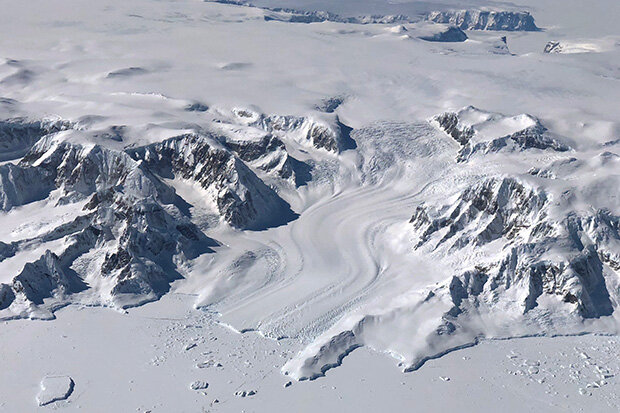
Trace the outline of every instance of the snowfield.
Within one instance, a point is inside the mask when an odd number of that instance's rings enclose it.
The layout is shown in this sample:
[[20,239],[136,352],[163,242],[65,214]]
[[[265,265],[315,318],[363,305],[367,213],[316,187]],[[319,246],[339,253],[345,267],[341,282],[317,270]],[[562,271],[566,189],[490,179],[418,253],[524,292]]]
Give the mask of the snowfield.
[[0,408],[10,412],[49,408],[95,411],[271,411],[279,409],[369,411],[415,404],[427,412],[451,409],[577,411],[617,411],[620,280],[620,34],[616,30],[619,4],[522,0],[508,5],[480,0],[433,2],[259,0],[255,2],[179,0],[88,3],[74,0],[20,2],[9,0],[0,21],[0,169],[0,303],[1,371],[22,372],[16,380],[5,373],[0,380]]

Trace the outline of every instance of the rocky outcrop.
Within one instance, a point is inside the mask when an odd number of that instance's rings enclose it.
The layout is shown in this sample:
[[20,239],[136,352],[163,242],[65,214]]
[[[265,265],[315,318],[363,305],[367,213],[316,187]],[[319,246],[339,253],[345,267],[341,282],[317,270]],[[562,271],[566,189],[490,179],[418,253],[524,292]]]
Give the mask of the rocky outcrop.
[[26,166],[21,166],[10,164],[0,165],[0,210],[7,211],[14,207],[40,200],[46,198],[54,187],[54,181],[53,176],[43,169]]
[[[166,205],[148,198],[138,200],[121,192],[115,187],[94,194],[84,208],[84,214],[69,222],[31,239],[21,241],[15,246],[42,244],[62,238],[64,246],[60,253],[55,254],[48,250],[39,260],[26,264],[21,272],[13,279],[12,284],[0,286],[0,310],[10,307],[16,301],[31,304],[25,310],[15,309],[18,314],[40,305],[48,298],[60,303],[70,294],[78,293],[88,288],[85,279],[97,280],[106,287],[99,286],[99,303],[112,304],[122,307],[134,305],[156,299],[169,290],[170,283],[181,277],[177,270],[178,264],[210,251],[216,243],[201,231],[173,205]],[[102,257],[99,266],[88,266],[88,273],[79,273],[72,269],[73,263],[85,254]]]
[[563,52],[563,48],[560,42],[558,41],[549,41],[545,46],[543,51],[545,52],[543,53],[561,53]]
[[472,126],[460,124],[458,113],[452,112],[446,112],[435,117],[434,119],[438,124],[440,128],[444,130],[445,133],[449,135],[460,144],[464,145],[468,144],[476,132]]
[[146,188],[139,185],[129,185],[129,181],[141,181],[148,185],[148,179],[143,176],[146,172],[141,169],[139,165],[123,152],[107,149],[97,145],[86,146],[55,139],[52,135],[37,143],[22,160],[19,165],[23,167],[35,168],[51,177],[55,187],[60,188],[67,199],[77,199],[86,197],[95,192],[109,188],[123,186],[128,190],[135,189],[139,191],[133,195],[140,196],[149,196],[157,192],[154,188]]
[[373,15],[355,16],[347,17],[325,11],[301,11],[292,9],[280,8],[270,8],[264,18],[267,21],[280,21],[292,23],[318,23],[327,21],[340,23],[357,24],[390,24],[408,22],[414,21],[410,17],[403,15]]
[[451,26],[431,34],[419,36],[419,38],[426,41],[437,42],[462,42],[467,41],[468,37],[464,31],[457,27]]
[[[27,263],[19,274],[14,278],[11,286],[15,296],[22,295],[30,302],[34,304],[43,304],[43,299],[51,297],[54,295],[61,296],[83,290],[85,286],[82,280],[72,272],[62,268],[59,257],[48,250],[41,258],[31,263]],[[3,302],[0,306],[5,306],[8,304]]]
[[567,145],[562,143],[547,130],[538,119],[526,114],[510,117],[495,113],[485,112],[471,106],[462,109],[457,112],[446,112],[433,118],[433,122],[462,146],[457,157],[457,161],[465,161],[474,156],[497,152],[512,152],[536,149],[563,152],[572,149]]
[[[183,135],[152,145],[131,149],[126,152],[108,149],[98,145],[85,146],[57,140],[52,137],[44,139],[34,146],[17,167],[6,166],[10,171],[14,169],[20,173],[43,174],[46,179],[40,181],[45,184],[49,194],[50,187],[61,189],[61,202],[69,202],[87,197],[94,193],[103,193],[110,188],[121,190],[125,195],[138,199],[151,198],[167,204],[173,203],[176,197],[174,190],[160,180],[158,176],[169,178],[176,176],[197,182],[212,194],[212,202],[216,205],[218,214],[235,227],[251,229],[263,228],[274,224],[274,216],[290,219],[294,216],[287,203],[261,181],[245,164],[241,158],[252,160],[259,156],[259,151],[268,151],[284,146],[276,137],[244,145],[227,142],[231,149],[238,151],[239,157],[229,150],[219,147],[215,140],[197,135]],[[24,200],[14,199],[6,195],[6,206],[24,204]],[[287,160],[284,158],[281,173],[285,176],[292,173],[292,169],[287,170]],[[25,186],[32,180],[26,178],[6,180],[10,183],[23,182]]]
[[570,147],[558,141],[547,134],[547,129],[540,124],[538,124],[513,133],[491,140],[473,144],[469,143],[459,152],[458,161],[464,161],[476,154],[483,154],[492,152],[507,151],[520,151],[532,149],[547,150],[562,152],[570,150]]
[[116,233],[114,242],[115,249],[107,251],[100,268],[101,277],[114,280],[109,294],[122,303],[132,304],[136,301],[146,301],[158,298],[169,290],[170,282],[182,277],[177,270],[177,264],[211,251],[211,247],[217,244],[209,238],[176,208],[147,200],[142,200],[136,203],[129,202],[119,195],[113,200],[94,201],[97,220],[105,225],[107,233]]
[[221,142],[228,149],[253,168],[264,172],[269,176],[274,177],[278,183],[289,183],[296,187],[306,185],[311,178],[312,165],[298,160],[289,154],[284,143],[278,138],[270,134],[267,134],[258,139],[237,139],[229,137],[222,137]]
[[547,201],[546,195],[542,192],[530,188],[511,178],[492,178],[468,188],[461,193],[456,201],[446,208],[440,208],[442,212],[431,210],[425,205],[418,206],[410,222],[419,233],[418,247],[428,242],[436,235],[442,234],[435,240],[434,249],[438,248],[444,244],[449,249],[458,249],[468,244],[479,246],[503,237],[510,239],[517,237],[522,230],[532,228],[537,220],[544,218],[544,207]]
[[[348,17],[321,10],[317,10],[307,11],[282,7],[259,7],[266,12],[263,18],[267,21],[280,21],[294,23],[316,23],[328,21],[341,23],[360,24],[388,24],[398,22],[408,22],[413,20],[405,15],[374,15],[352,16]],[[212,2],[240,6],[258,8],[250,2],[239,0],[206,0]]]
[[333,96],[335,97],[330,97],[322,100],[318,105],[316,105],[315,109],[321,112],[328,113],[334,113],[345,101],[345,96]]

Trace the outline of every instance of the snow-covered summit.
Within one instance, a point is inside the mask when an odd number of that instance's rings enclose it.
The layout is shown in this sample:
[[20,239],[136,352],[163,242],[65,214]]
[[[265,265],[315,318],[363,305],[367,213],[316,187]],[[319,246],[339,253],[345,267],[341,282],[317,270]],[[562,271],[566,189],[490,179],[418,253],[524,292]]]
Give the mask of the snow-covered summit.
[[514,116],[508,116],[482,111],[472,106],[468,106],[456,112],[446,112],[433,118],[434,122],[445,132],[462,145],[458,158],[462,161],[478,153],[535,149],[543,150],[550,149],[557,151],[568,151],[570,147],[562,143],[547,130],[538,119],[526,114]]

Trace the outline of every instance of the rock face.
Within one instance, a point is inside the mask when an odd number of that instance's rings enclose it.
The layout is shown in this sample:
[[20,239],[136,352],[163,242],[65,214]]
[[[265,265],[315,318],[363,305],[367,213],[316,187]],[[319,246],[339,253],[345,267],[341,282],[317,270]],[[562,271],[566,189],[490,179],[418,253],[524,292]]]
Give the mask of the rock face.
[[410,22],[413,20],[409,17],[404,15],[373,15],[346,17],[336,14],[324,11],[302,11],[284,8],[271,8],[266,10],[272,12],[266,14],[264,18],[267,21],[281,21],[293,23],[316,23],[328,21],[340,23],[359,24],[390,24],[402,22]]
[[54,187],[53,176],[43,169],[26,166],[21,166],[10,164],[0,165],[0,210],[7,211],[16,206],[24,205],[28,203],[46,198]]
[[345,102],[345,96],[336,96],[324,99],[314,108],[321,112],[328,113],[332,113]]
[[[409,17],[402,15],[370,15],[346,17],[333,13],[321,10],[306,11],[282,7],[259,7],[266,12],[264,19],[267,21],[280,21],[294,23],[316,23],[328,21],[341,23],[362,24],[386,24],[398,22],[411,21]],[[256,8],[252,3],[240,0],[207,0],[216,3],[235,5]]]
[[18,166],[36,168],[45,172],[52,180],[54,187],[60,189],[64,200],[68,201],[83,198],[95,192],[109,188],[123,186],[135,196],[148,196],[157,192],[155,187],[143,187],[131,184],[141,182],[148,183],[147,173],[128,156],[124,152],[110,150],[98,145],[88,145],[75,144],[59,139],[53,135],[48,135],[33,146],[29,153],[22,160]]
[[493,11],[471,10],[462,10],[458,11],[438,11],[428,14],[427,19],[434,22],[453,25],[463,30],[488,30],[511,31],[536,31],[540,30],[536,25],[533,17],[527,12]]
[[475,134],[475,131],[472,126],[462,125],[459,122],[459,117],[457,113],[453,112],[446,112],[435,117],[434,119],[443,130],[461,145],[467,145]]
[[[432,11],[421,18],[436,23],[448,24],[462,30],[530,31],[539,31],[531,14],[525,11],[493,11],[472,9],[472,10]],[[259,7],[265,11],[264,20],[269,21],[278,21],[292,23],[317,23],[329,21],[338,23],[357,24],[382,24],[415,23],[420,22],[420,17],[413,17],[401,14],[389,15],[377,15],[343,16],[323,10],[304,11],[290,8],[276,7]],[[209,0],[217,3],[230,4],[248,7],[256,7],[250,2],[234,0]],[[431,40],[434,41],[465,41],[453,39],[462,38],[463,34],[452,29],[443,38],[447,40]]]
[[48,250],[41,258],[31,263],[26,264],[20,274],[13,279],[12,288],[15,295],[22,295],[30,302],[37,304],[43,304],[43,299],[56,295],[63,296],[67,294],[78,292],[85,288],[83,281],[72,272],[63,270],[63,266],[60,258]]
[[[22,303],[40,306],[47,297],[62,301],[67,295],[81,292],[89,287],[83,280],[90,277],[107,281],[100,291],[102,301],[106,296],[119,306],[130,305],[158,298],[169,289],[169,283],[181,276],[175,270],[178,260],[194,257],[209,250],[215,243],[203,234],[175,204],[175,192],[127,154],[95,146],[90,148],[64,142],[45,141],[36,146],[21,162],[28,167],[44,171],[62,204],[88,200],[82,214],[71,221],[31,238],[4,247],[8,256],[23,246],[36,245],[62,240],[64,245],[60,253],[45,252],[41,258],[26,265],[0,297],[0,307],[5,308]],[[89,255],[96,255],[102,258],[89,263],[88,274],[78,274],[72,267],[75,261]]]
[[105,251],[104,259],[97,271],[102,278],[112,280],[110,294],[120,306],[134,304],[134,300],[145,301],[156,299],[168,291],[170,282],[182,277],[177,271],[178,264],[212,250],[209,248],[217,244],[209,238],[175,207],[147,200],[131,202],[118,195],[112,200],[104,199],[98,203],[94,201],[90,206],[94,207],[96,220],[105,224],[105,230],[97,241],[100,246],[106,242],[104,236],[113,231],[118,234],[116,240],[107,240],[109,246]]

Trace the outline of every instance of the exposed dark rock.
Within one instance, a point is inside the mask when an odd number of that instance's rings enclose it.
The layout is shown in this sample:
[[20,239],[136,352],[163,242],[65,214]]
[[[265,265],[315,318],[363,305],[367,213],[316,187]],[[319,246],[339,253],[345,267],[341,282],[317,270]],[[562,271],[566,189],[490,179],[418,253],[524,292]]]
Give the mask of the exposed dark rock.
[[[474,139],[477,133],[476,126],[462,124],[460,120],[459,113],[453,112],[446,112],[436,116],[433,119],[445,133],[450,136],[462,146],[457,157],[457,161],[466,161],[471,157],[477,154],[483,154],[504,151],[520,151],[533,149],[546,150],[551,150],[562,152],[570,150],[570,147],[560,142],[548,132],[548,131],[537,119],[530,117],[534,124],[523,129],[505,136],[496,137],[487,137],[486,140],[480,140],[476,143]],[[477,111],[474,107],[468,107],[462,111]],[[498,116],[496,113],[491,115]]]
[[457,27],[451,26],[447,28],[447,29],[428,36],[421,36],[420,39],[433,42],[463,42],[469,38],[464,31]]
[[563,50],[561,43],[558,41],[550,41],[545,45],[544,52],[545,53],[549,53],[547,54],[554,53],[562,53],[562,48]]
[[191,104],[190,104],[185,107],[185,110],[191,112],[205,112],[209,110],[209,107],[205,104],[199,102],[195,102]]
[[26,264],[20,274],[13,279],[12,288],[14,292],[22,294],[30,301],[36,304],[42,304],[44,298],[49,298],[54,294],[58,294],[62,295],[81,291],[86,288],[82,280],[71,271],[63,268],[60,264],[58,256],[48,250],[39,260]]
[[465,161],[473,155],[478,153],[483,154],[493,152],[498,152],[504,150],[515,150],[519,151],[532,149],[547,150],[551,150],[559,152],[569,151],[570,147],[558,141],[549,135],[546,128],[539,123],[537,124],[512,134],[488,141],[473,144],[469,143],[460,151],[457,160],[461,161]]
[[315,107],[318,111],[326,113],[332,113],[345,102],[345,98],[342,96],[335,96],[322,100],[319,105]]
[[466,145],[470,140],[473,136],[475,132],[471,126],[459,126],[459,119],[457,113],[451,112],[447,112],[437,116],[435,119],[443,130],[449,135],[462,145]]
[[7,211],[14,207],[26,204],[46,198],[54,187],[54,182],[53,175],[49,173],[44,169],[10,164],[0,165],[0,210]]

